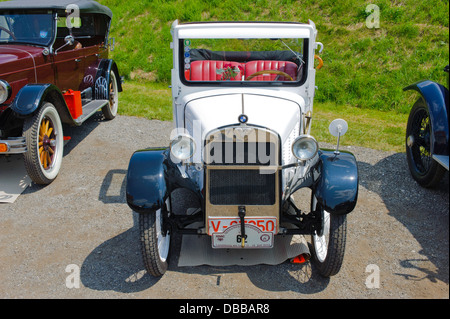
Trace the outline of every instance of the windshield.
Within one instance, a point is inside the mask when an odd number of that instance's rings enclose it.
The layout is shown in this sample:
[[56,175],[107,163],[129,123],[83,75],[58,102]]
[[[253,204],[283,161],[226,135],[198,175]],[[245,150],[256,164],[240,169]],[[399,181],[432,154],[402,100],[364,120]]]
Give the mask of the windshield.
[[49,46],[52,42],[54,31],[53,21],[51,13],[25,13],[21,14],[13,13],[6,13],[0,12],[0,44],[5,43],[11,44],[12,43],[22,43]]
[[297,84],[302,81],[306,69],[303,54],[304,43],[305,39],[290,38],[288,39],[186,39],[180,40],[180,56],[180,64],[184,70],[183,80],[188,83],[197,84],[202,83],[223,85],[230,84],[242,85],[259,83],[265,85],[275,83],[286,83]]

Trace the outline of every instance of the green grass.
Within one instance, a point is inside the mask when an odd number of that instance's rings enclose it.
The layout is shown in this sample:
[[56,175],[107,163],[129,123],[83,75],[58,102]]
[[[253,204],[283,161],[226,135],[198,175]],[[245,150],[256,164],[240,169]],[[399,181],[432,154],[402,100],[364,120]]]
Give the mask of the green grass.
[[172,109],[171,92],[167,85],[158,83],[131,81],[126,81],[123,85],[123,91],[120,95],[120,101],[119,114],[133,116],[144,117],[148,119],[156,119],[164,121],[168,121],[172,120]]
[[[312,132],[319,141],[335,143],[335,138],[328,133],[328,125],[335,118],[343,118],[349,122],[349,130],[342,140],[342,144],[368,147],[382,150],[403,152],[405,128],[409,111],[417,97],[416,93],[402,91],[403,87],[426,78],[446,85],[448,79],[442,69],[449,63],[449,2],[445,0],[433,0],[422,2],[411,0],[394,1],[382,0],[373,1],[327,0],[259,0],[255,1],[231,0],[158,0],[136,1],[98,0],[113,10],[112,36],[116,37],[116,49],[112,55],[127,80],[122,96],[121,114],[143,116],[151,119],[172,120],[172,110],[169,86],[172,61],[170,26],[176,18],[179,22],[208,21],[290,21],[306,22],[310,19],[315,22],[318,32],[317,41],[324,43],[324,50],[321,56],[325,63],[323,68],[317,72],[316,83],[318,87],[315,98]],[[380,28],[367,29],[365,22],[370,13],[364,10],[370,2],[380,7]]]
[[[345,119],[349,125],[348,131],[341,141],[341,145],[349,145],[366,147],[380,150],[402,152],[404,151],[404,135],[408,114],[375,110],[364,110],[349,106],[337,105],[331,102],[325,103],[315,103],[314,108],[311,131],[312,135],[320,142],[336,143],[336,138],[329,133],[328,127],[332,120],[339,118]],[[120,95],[120,102],[119,113],[123,115],[136,116],[167,121],[172,120],[172,103],[170,90],[165,84],[133,81],[126,81],[123,86],[124,90]]]
[[[345,118],[349,123],[349,130],[341,142],[345,145],[356,145],[385,150],[402,152],[404,148],[404,133],[409,110],[417,97],[415,93],[402,91],[403,87],[423,79],[429,79],[442,83],[447,82],[443,67],[449,63],[449,1],[435,0],[424,2],[408,0],[394,2],[385,0],[367,2],[360,0],[355,1],[309,0],[304,1],[274,0],[245,1],[241,0],[189,0],[124,2],[116,0],[99,0],[114,11],[112,35],[116,37],[117,44],[113,56],[127,80],[122,98],[121,113],[165,120],[172,119],[172,112],[169,86],[172,61],[170,26],[176,18],[181,22],[198,21],[293,21],[306,22],[310,19],[315,22],[318,32],[318,40],[324,44],[324,50],[321,55],[326,65],[317,72],[316,83],[319,88],[316,93],[312,131],[318,140],[334,143],[336,139],[328,134],[328,125],[335,118]],[[380,29],[368,29],[365,23],[369,13],[364,10],[370,2],[380,7]]]
[[[317,41],[324,43],[324,50],[321,56],[325,63],[323,68],[317,72],[316,85],[320,88],[316,91],[312,132],[321,140],[334,143],[334,138],[328,134],[328,126],[332,119],[340,117],[348,120],[350,128],[342,143],[348,145],[357,145],[386,150],[403,151],[404,135],[408,112],[417,97],[416,93],[402,91],[403,87],[420,80],[429,79],[443,84],[447,84],[447,76],[442,70],[449,62],[449,0],[414,1],[364,0],[258,0],[254,1],[234,0],[143,0],[139,1],[97,0],[102,4],[109,6],[114,13],[111,34],[116,40],[116,47],[111,56],[117,63],[121,73],[126,79],[125,90],[121,95],[120,113],[128,115],[141,116],[151,119],[172,120],[171,96],[169,86],[172,61],[170,26],[176,18],[180,22],[205,21],[289,21],[307,22],[309,18],[315,22],[318,32]],[[376,4],[380,9],[380,28],[367,29],[365,22],[370,13],[365,11],[367,4]]]
[[329,133],[328,128],[332,120],[339,118],[345,119],[350,127],[345,135],[341,140],[341,145],[346,145],[359,146],[387,151],[404,152],[405,132],[408,114],[381,111],[377,110],[363,110],[347,106],[338,105],[329,102],[327,103],[315,103],[314,108],[311,131],[312,135],[320,142],[336,143],[337,139]]
[[[401,90],[407,85],[425,78],[446,84],[446,75],[442,70],[449,62],[449,0],[433,0],[422,2],[411,0],[396,1],[380,0],[370,2],[359,0],[304,0],[300,1],[282,0],[259,0],[255,1],[233,0],[159,0],[135,1],[101,0],[99,2],[110,7],[114,14],[111,33],[116,39],[116,49],[113,56],[126,78],[156,82],[169,83],[172,60],[170,27],[175,18],[181,22],[198,21],[293,21],[306,22],[310,19],[315,22],[318,32],[318,40],[324,44],[323,58],[325,65],[317,74],[317,84],[320,89],[316,95],[316,101],[322,103],[330,102],[359,108],[407,113],[415,97]],[[370,15],[365,10],[368,3],[375,3],[380,9],[380,29],[370,29],[366,27],[366,18]]]

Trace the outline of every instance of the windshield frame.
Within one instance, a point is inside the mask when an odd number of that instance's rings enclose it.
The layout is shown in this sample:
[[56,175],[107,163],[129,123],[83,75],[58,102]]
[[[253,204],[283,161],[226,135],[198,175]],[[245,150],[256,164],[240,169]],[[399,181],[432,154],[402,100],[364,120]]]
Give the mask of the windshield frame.
[[301,55],[303,62],[300,81],[190,81],[185,78],[185,63],[184,59],[185,49],[185,41],[190,39],[178,38],[178,59],[179,79],[185,86],[194,87],[210,86],[217,87],[278,87],[282,86],[293,87],[298,87],[304,85],[308,77],[309,59],[309,38],[296,38],[303,41]]
[[29,45],[41,47],[51,47],[54,43],[56,36],[56,12],[51,10],[0,10],[0,15],[48,15],[51,22],[50,24],[50,28],[48,37],[48,41],[44,43],[42,42],[14,40],[12,39],[8,41],[4,41],[0,40],[0,45]]

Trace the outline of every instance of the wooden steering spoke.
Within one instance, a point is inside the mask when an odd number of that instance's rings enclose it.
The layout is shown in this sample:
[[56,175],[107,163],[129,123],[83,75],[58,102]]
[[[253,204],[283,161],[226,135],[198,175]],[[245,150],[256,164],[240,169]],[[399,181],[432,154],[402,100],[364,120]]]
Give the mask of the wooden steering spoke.
[[275,74],[280,75],[285,77],[290,81],[294,81],[294,79],[288,74],[282,71],[276,70],[262,70],[252,74],[245,79],[245,81],[249,81],[250,80],[256,76],[264,74]]

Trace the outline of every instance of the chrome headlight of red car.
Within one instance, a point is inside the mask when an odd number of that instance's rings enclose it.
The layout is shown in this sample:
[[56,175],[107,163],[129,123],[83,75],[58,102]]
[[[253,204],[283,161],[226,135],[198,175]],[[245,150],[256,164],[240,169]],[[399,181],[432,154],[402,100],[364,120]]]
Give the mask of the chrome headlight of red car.
[[12,91],[11,87],[8,82],[1,80],[0,81],[0,104],[1,104],[8,100],[11,96]]

